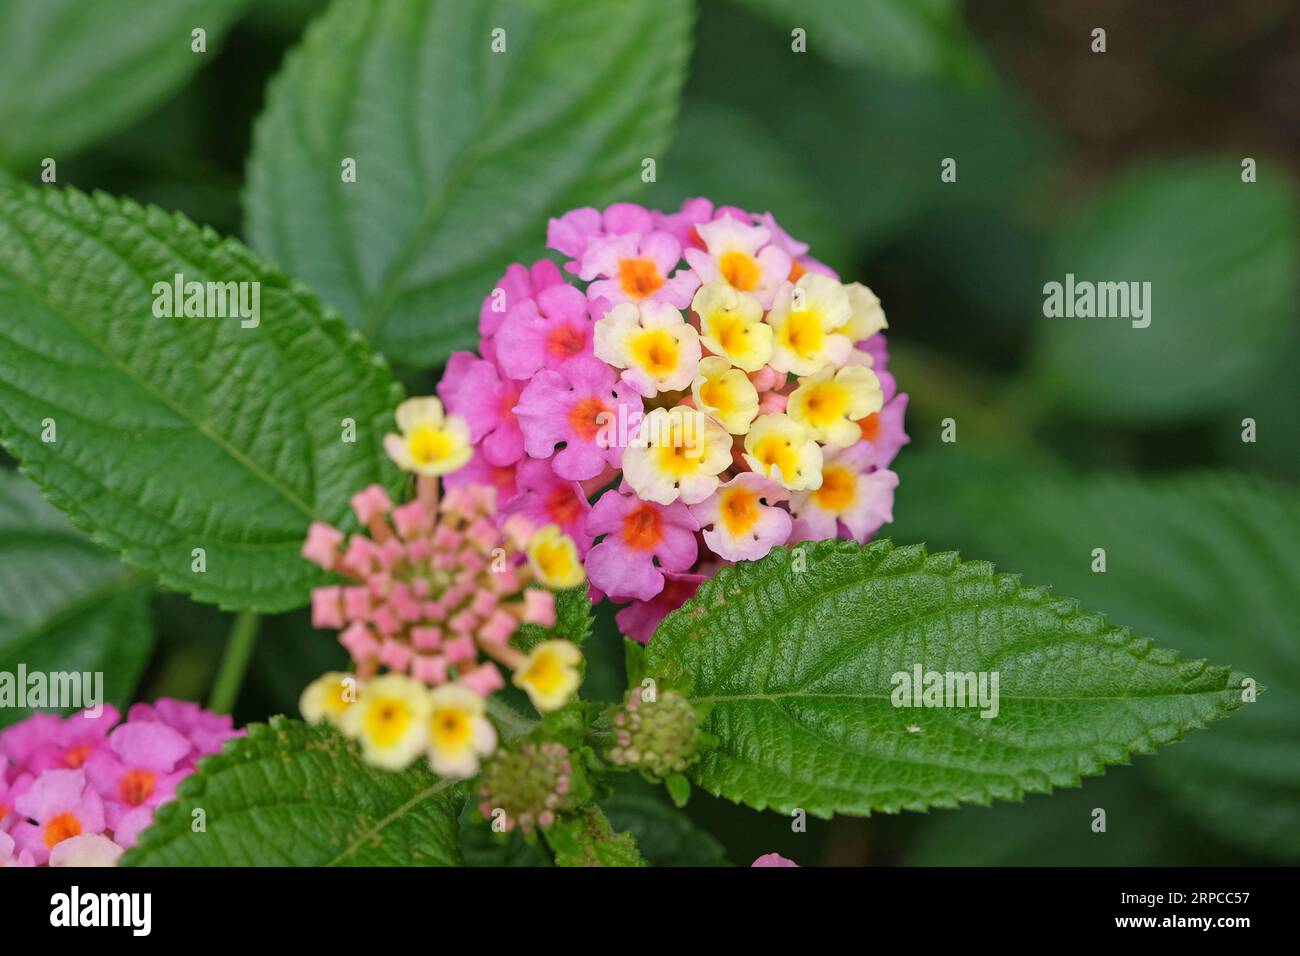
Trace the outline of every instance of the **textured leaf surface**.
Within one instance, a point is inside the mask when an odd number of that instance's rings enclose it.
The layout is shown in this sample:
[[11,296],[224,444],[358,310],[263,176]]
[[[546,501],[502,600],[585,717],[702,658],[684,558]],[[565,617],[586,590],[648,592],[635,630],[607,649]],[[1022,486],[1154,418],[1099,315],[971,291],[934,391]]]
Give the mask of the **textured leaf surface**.
[[[147,582],[78,533],[59,512],[46,503],[31,483],[14,472],[0,472],[0,672],[16,674],[20,663],[30,672],[102,672],[105,700],[125,707],[146,665],[154,643]],[[0,727],[19,721],[31,712],[28,708],[0,707]]]
[[[912,809],[1005,799],[1067,785],[1171,741],[1241,705],[1241,673],[1186,660],[1037,587],[1023,586],[1015,575],[995,575],[991,565],[878,540],[863,548],[848,541],[806,545],[806,570],[792,571],[792,552],[779,548],[762,561],[725,568],[680,610],[667,617],[648,647],[647,674],[684,689],[699,704],[712,704],[704,728],[722,740],[690,774],[705,790],[751,806],[819,815]],[[1000,710],[993,719],[980,718],[978,708],[894,708],[891,676],[920,664],[924,672],[1000,672]]]
[[968,75],[977,68],[978,58],[964,30],[959,0],[742,0],[783,30],[786,38],[795,27],[805,30],[808,51],[847,66],[874,66],[880,70],[907,76],[948,76],[954,73]]
[[[989,556],[1010,569],[1026,571],[1188,654],[1233,661],[1268,689],[1254,704],[1151,762],[1151,776],[1187,814],[1227,843],[1293,862],[1300,861],[1300,661],[1296,637],[1300,627],[1300,493],[1289,487],[1227,475],[1203,475],[1148,481],[1110,476],[1082,478],[935,452],[902,462],[903,486],[910,489],[896,513],[898,533],[958,545]],[[1106,573],[1092,573],[1094,548],[1106,549]],[[971,520],[995,512],[997,521]]]
[[[365,765],[355,747],[333,730],[275,716],[268,725],[252,724],[247,737],[228,743],[224,753],[202,760],[198,773],[181,783],[176,801],[163,807],[123,863],[138,866],[247,866],[254,865],[335,866],[459,866],[458,819],[464,799],[463,787],[430,774],[423,759],[400,774]],[[206,816],[206,832],[192,832],[193,810],[201,808]]]
[[560,638],[569,640],[580,645],[587,640],[592,631],[594,620],[592,603],[588,597],[586,585],[559,592],[556,596],[556,621],[553,627],[545,628],[532,624],[523,624],[511,642],[527,651],[542,640]]
[[[47,156],[58,159],[133,120],[160,101],[215,54],[222,34],[248,0],[112,0],[8,0],[0,6],[0,161],[14,168]],[[191,31],[201,26],[207,32],[207,54],[192,53]]]
[[[387,354],[408,364],[434,364],[474,339],[479,305],[510,261],[539,259],[548,217],[580,205],[600,205],[627,197],[641,186],[641,159],[660,157],[668,140],[690,48],[690,0],[338,0],[309,31],[270,89],[267,110],[256,127],[246,206],[252,244],[314,287]],[[341,182],[342,159],[356,159],[356,182]],[[493,53],[490,45],[494,29],[505,29],[506,53]]]
[[[321,575],[298,555],[306,529],[313,517],[339,524],[349,520],[348,496],[374,480],[392,485],[396,473],[379,448],[400,393],[380,359],[302,287],[260,261],[241,245],[162,211],[99,195],[25,187],[0,191],[0,439],[51,500],[99,543],[122,553],[127,563],[154,573],[164,585],[233,609],[278,610],[300,605]],[[260,282],[260,325],[244,329],[239,318],[156,318],[152,287],[178,273],[188,281]],[[342,420],[356,422],[356,443],[342,442]],[[41,441],[44,420],[55,420],[57,442]],[[205,549],[206,572],[194,572],[194,548]]]
[[1150,327],[1134,329],[1127,318],[1036,317],[1043,327],[1037,373],[1054,400],[1078,416],[1140,421],[1190,418],[1253,394],[1258,377],[1275,367],[1280,348],[1293,337],[1300,270],[1300,229],[1294,193],[1283,176],[1261,172],[1258,183],[1242,184],[1235,159],[1212,163],[1180,163],[1141,168],[1111,184],[1065,228],[1056,245],[1045,281],[1065,282],[1068,272],[1079,282],[1151,282]]
[[621,775],[616,779],[616,791],[600,804],[614,829],[629,832],[635,837],[638,849],[650,865],[660,867],[709,866],[727,866],[728,862],[724,846],[709,833],[697,826],[687,814],[667,801],[660,788],[651,786],[637,776]]
[[556,865],[564,867],[639,867],[647,864],[638,851],[636,839],[629,833],[617,832],[600,808],[592,804],[572,816],[561,818],[544,833],[554,853]]

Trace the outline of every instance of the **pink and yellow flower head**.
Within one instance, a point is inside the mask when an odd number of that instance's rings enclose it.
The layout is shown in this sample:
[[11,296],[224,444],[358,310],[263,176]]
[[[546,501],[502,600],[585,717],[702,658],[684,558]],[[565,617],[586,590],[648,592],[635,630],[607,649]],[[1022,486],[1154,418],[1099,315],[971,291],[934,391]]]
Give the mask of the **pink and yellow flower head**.
[[124,848],[134,845],[140,832],[152,822],[154,809],[173,798],[178,783],[194,772],[197,760],[220,749],[226,740],[238,735],[228,716],[216,715],[188,702],[161,699],[152,704],[133,705],[125,722],[111,706],[94,716],[86,711],[62,718],[39,712],[0,732],[0,865],[112,866]]
[[[366,488],[352,499],[361,531],[351,534],[318,523],[310,528],[302,554],[345,580],[316,590],[312,604],[316,625],[335,630],[356,661],[355,685],[346,697],[340,675],[325,675],[302,695],[304,715],[347,727],[376,761],[409,762],[423,752],[439,773],[470,774],[488,750],[490,719],[464,694],[483,699],[511,680],[543,712],[571,700],[581,675],[581,653],[569,642],[540,640],[526,654],[511,643],[523,625],[551,626],[557,616],[553,592],[589,582],[590,595],[628,604],[618,614],[620,628],[641,641],[725,562],[760,559],[774,547],[827,536],[867,540],[891,515],[897,476],[888,466],[908,439],[902,424],[907,402],[887,368],[886,319],[878,297],[862,283],[845,283],[772,217],[694,197],[666,214],[629,203],[573,210],[550,222],[546,242],[564,261],[511,266],[483,301],[478,354],[456,353],[449,362],[436,399],[410,399],[398,408],[398,431],[384,439],[390,457],[417,479],[414,499],[395,507],[381,487]],[[432,714],[429,695],[444,691],[444,720]],[[389,710],[373,700],[377,681],[381,690],[391,697]]]

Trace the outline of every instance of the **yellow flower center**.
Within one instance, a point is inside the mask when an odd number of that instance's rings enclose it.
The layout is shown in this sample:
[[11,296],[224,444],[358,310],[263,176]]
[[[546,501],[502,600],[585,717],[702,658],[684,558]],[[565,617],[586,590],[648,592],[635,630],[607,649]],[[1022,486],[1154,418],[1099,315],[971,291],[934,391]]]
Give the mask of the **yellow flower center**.
[[732,314],[725,313],[715,318],[712,323],[714,336],[724,350],[730,353],[743,353],[748,349],[749,324],[742,319]]
[[721,520],[734,537],[750,531],[757,522],[760,516],[758,496],[750,490],[743,488],[733,488],[724,493],[720,513]]
[[851,505],[856,491],[856,483],[854,473],[847,468],[832,465],[824,468],[821,488],[813,493],[820,507],[830,512],[841,513]]
[[554,542],[544,543],[537,545],[534,551],[534,557],[545,578],[549,580],[557,580],[567,577],[572,570],[573,562],[570,550],[561,539]]
[[471,716],[462,710],[449,708],[436,711],[433,716],[431,726],[431,733],[436,749],[442,752],[457,752],[469,746],[472,740],[473,728]]
[[719,270],[723,278],[735,289],[747,292],[752,291],[757,285],[761,274],[759,266],[753,256],[739,251],[730,251],[722,255],[719,260]]
[[427,425],[419,425],[407,437],[408,449],[413,460],[419,465],[427,465],[447,457],[454,451],[454,442],[451,436],[443,430]]
[[679,363],[679,347],[677,341],[667,332],[661,329],[651,329],[640,332],[633,342],[631,351],[638,364],[645,370],[655,376],[666,376],[675,371]]
[[705,404],[723,413],[733,410],[736,406],[734,399],[733,391],[723,379],[707,379],[700,385],[700,397]]
[[544,695],[554,694],[560,691],[565,680],[565,670],[555,653],[545,653],[538,654],[524,674],[522,679]]
[[797,471],[797,454],[793,443],[787,439],[777,436],[763,438],[758,442],[754,455],[765,467],[769,473],[773,467],[779,468],[782,476],[787,481],[793,479]]
[[619,277],[621,286],[625,294],[634,299],[642,299],[652,295],[664,285],[664,279],[660,273],[658,267],[652,260],[645,258],[622,259],[619,264]]
[[806,402],[806,409],[809,420],[818,427],[827,427],[844,417],[848,409],[848,395],[846,389],[834,382],[827,382],[816,385],[811,389]]
[[389,699],[374,702],[369,708],[366,717],[366,728],[367,736],[378,748],[388,748],[393,746],[403,737],[410,725],[413,715],[410,707],[400,700]]
[[811,309],[798,312],[791,312],[786,323],[781,331],[781,339],[785,345],[802,358],[813,358],[819,354],[823,346],[825,335],[819,314]]

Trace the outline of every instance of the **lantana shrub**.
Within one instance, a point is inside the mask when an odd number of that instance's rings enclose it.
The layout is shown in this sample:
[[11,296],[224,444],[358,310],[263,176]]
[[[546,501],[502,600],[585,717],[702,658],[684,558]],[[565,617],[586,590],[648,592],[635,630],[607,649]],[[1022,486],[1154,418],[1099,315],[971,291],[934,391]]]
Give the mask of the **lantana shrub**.
[[[435,773],[471,777],[499,743],[483,700],[504,687],[503,666],[542,714],[564,707],[578,686],[581,654],[571,641],[545,640],[526,654],[510,643],[521,625],[555,626],[555,591],[586,583],[589,598],[625,604],[616,619],[623,633],[645,644],[661,621],[724,564],[763,558],[774,547],[840,536],[863,544],[890,518],[897,475],[887,467],[908,439],[902,425],[907,400],[886,368],[885,315],[877,297],[861,283],[845,284],[772,217],[698,198],[667,214],[630,203],[572,210],[549,223],[547,245],[563,259],[511,265],[481,305],[478,353],[454,352],[434,397],[408,399],[396,409],[397,430],[383,440],[387,455],[414,479],[414,496],[397,507],[378,484],[359,490],[350,501],[361,531],[350,535],[321,523],[312,524],[302,555],[349,582],[314,590],[313,624],[335,630],[357,664],[355,675],[326,674],[305,691],[301,708],[307,720],[334,722],[377,765],[401,770],[423,753]],[[640,716],[634,691],[611,760],[678,774],[696,751],[690,738],[668,755],[632,745],[632,724],[671,712],[668,734],[695,721],[691,706],[670,695]],[[540,809],[523,815],[545,825],[555,813]],[[568,769],[568,757],[542,748]]]
[[[160,584],[242,613],[230,647],[254,633],[255,615],[310,605],[313,624],[345,648],[351,663],[300,688],[301,721],[277,715],[237,733],[229,719],[171,700],[95,716],[31,717],[0,735],[0,863],[148,865],[458,865],[483,861],[502,843],[571,866],[681,862],[620,799],[649,785],[658,817],[686,805],[694,788],[789,820],[959,806],[1071,786],[1256,700],[1249,676],[1180,656],[991,565],[878,537],[891,517],[907,400],[889,371],[882,304],[864,284],[842,281],[769,215],[693,199],[668,214],[625,203],[574,210],[548,223],[549,257],[510,266],[481,299],[476,350],[451,353],[433,395],[405,397],[381,356],[306,288],[237,243],[174,216],[101,194],[0,186],[0,275],[8,283],[0,339],[0,438],[37,486],[79,526]],[[151,290],[186,270],[259,285],[262,314],[256,323],[155,315]],[[626,679],[618,694],[583,695],[591,642],[620,641]],[[54,393],[81,413],[50,443],[33,432]],[[66,387],[82,370],[28,356],[98,356],[99,391]],[[76,281],[27,267],[30,249],[59,264],[77,249]],[[593,633],[593,606],[612,601],[619,635]],[[85,430],[101,390],[119,398],[112,420]],[[672,823],[706,848],[712,841],[682,816]],[[165,423],[167,455],[142,441]],[[768,853],[755,866],[793,865]],[[203,388],[174,371],[197,368]]]

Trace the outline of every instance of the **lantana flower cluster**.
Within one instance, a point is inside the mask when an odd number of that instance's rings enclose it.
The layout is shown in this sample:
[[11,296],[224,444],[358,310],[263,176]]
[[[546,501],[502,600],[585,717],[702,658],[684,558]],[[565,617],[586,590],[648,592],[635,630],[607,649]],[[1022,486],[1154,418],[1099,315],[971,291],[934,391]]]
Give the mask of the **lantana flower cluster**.
[[511,265],[480,308],[478,353],[454,353],[437,390],[448,411],[464,421],[473,453],[450,481],[496,487],[502,521],[519,514],[539,525],[553,525],[571,540],[583,562],[593,598],[628,604],[617,616],[623,632],[646,642],[664,615],[681,605],[721,563],[760,558],[775,546],[839,536],[865,541],[890,519],[897,476],[888,466],[907,438],[902,424],[907,401],[886,369],[885,315],[876,296],[860,283],[844,283],[771,217],[698,198],[667,214],[630,204],[576,209],[549,223],[547,242],[566,261]]
[[132,705],[124,722],[115,708],[106,704],[96,716],[86,710],[65,718],[39,712],[0,732],[0,866],[112,866],[124,850],[135,844],[138,834],[152,822],[154,809],[173,798],[179,782],[194,772],[199,758],[219,751],[226,740],[243,733],[234,729],[230,717],[205,711],[198,704],[162,698],[155,703]]
[[500,515],[495,486],[453,480],[471,457],[470,426],[462,416],[446,414],[439,398],[408,399],[396,409],[397,432],[387,435],[383,446],[395,463],[415,476],[415,495],[397,506],[379,484],[365,487],[350,502],[361,530],[351,535],[318,521],[310,526],[302,555],[346,582],[314,589],[311,612],[315,627],[335,630],[354,661],[355,672],[323,674],[303,692],[299,707],[307,721],[327,721],[358,742],[365,760],[374,765],[399,771],[424,755],[435,772],[453,778],[471,777],[497,748],[498,736],[486,712],[486,698],[504,687],[503,667],[542,713],[560,708],[573,696],[580,680],[581,651],[568,639],[540,640],[526,653],[511,641],[524,625],[552,629],[557,622],[556,592],[584,584],[585,577],[575,543],[555,524],[539,525],[523,514]]

